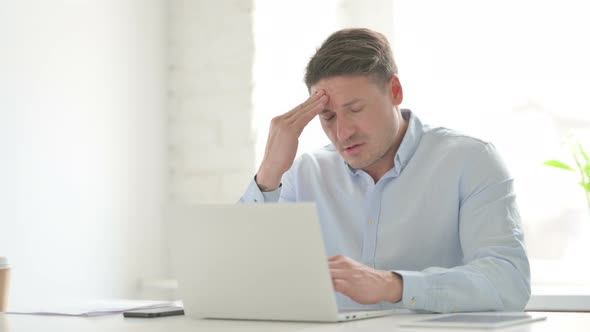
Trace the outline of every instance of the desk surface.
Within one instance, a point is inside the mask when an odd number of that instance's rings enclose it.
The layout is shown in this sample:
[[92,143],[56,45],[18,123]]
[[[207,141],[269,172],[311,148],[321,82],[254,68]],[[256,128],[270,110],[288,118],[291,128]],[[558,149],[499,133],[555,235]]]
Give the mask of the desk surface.
[[[337,332],[370,331],[374,332],[385,331],[389,332],[400,331],[437,331],[442,329],[418,329],[402,328],[397,325],[402,322],[415,319],[417,315],[407,314],[400,314],[386,317],[340,323],[298,323],[254,321],[208,320],[197,320],[182,316],[165,317],[152,319],[130,318],[123,318],[121,314],[89,318],[79,317],[37,316],[25,315],[10,315],[0,314],[0,332],[28,332],[33,331],[56,332],[82,331],[89,332],[97,331],[132,332],[168,332],[201,331],[254,331],[258,332],[273,331]],[[498,330],[504,332],[511,332],[520,331],[524,332],[575,331],[590,330],[590,313],[546,312],[547,320]],[[426,318],[431,315],[421,315],[420,317]]]

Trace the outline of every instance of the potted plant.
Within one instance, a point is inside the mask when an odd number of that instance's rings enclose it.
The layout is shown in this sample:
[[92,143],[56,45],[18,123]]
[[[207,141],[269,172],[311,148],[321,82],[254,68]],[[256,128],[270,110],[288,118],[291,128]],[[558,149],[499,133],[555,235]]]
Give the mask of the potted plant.
[[[590,210],[580,206],[574,209],[564,209],[558,218],[554,220],[553,227],[546,240],[546,246],[558,239],[562,239],[565,234],[565,243],[555,248],[559,250],[558,261],[549,264],[550,268],[550,274],[554,273],[559,274],[558,278],[560,283],[571,284],[586,284],[590,277],[590,269],[587,264],[579,263],[586,261],[590,248],[590,221],[589,223]],[[586,151],[578,139],[570,135],[566,141],[575,164],[565,162],[558,160],[548,160],[543,164],[569,172],[578,173],[579,179],[578,183],[584,190],[587,204],[590,208],[590,159]]]
[[568,171],[575,172],[579,172],[581,181],[580,179],[579,185],[584,189],[586,195],[586,199],[590,209],[590,159],[588,155],[580,143],[575,139],[571,144],[571,150],[575,163],[575,168],[561,161],[557,160],[549,160],[544,163],[545,165]]

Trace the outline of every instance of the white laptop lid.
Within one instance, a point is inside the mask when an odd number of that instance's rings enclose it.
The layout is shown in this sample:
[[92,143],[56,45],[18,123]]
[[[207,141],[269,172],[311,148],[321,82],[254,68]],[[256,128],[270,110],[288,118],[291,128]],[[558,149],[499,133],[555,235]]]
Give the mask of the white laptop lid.
[[197,317],[241,319],[323,321],[338,321],[337,307],[315,205],[310,203],[293,203],[291,204],[203,205],[170,207],[167,212],[168,236],[174,274],[179,283],[179,289],[187,315]]

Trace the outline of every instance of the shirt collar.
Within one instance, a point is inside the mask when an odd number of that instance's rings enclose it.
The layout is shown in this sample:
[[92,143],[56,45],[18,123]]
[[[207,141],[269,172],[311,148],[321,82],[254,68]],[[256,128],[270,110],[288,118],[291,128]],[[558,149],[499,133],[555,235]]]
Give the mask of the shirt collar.
[[[408,126],[406,132],[402,141],[394,158],[394,168],[386,173],[384,177],[391,175],[392,176],[396,176],[400,174],[403,169],[411,159],[418,147],[424,131],[423,125],[419,118],[409,109],[401,109],[401,115],[408,122]],[[352,168],[343,158],[343,161],[351,175],[357,175],[363,170]]]

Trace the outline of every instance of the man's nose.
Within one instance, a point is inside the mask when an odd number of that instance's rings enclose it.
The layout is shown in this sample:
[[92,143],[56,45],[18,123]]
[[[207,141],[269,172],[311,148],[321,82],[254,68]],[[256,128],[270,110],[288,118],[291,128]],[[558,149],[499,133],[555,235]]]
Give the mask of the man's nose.
[[351,138],[354,134],[355,132],[354,125],[350,119],[349,118],[348,120],[346,115],[341,115],[343,116],[337,116],[336,119],[336,134],[339,141],[342,142],[346,141]]

